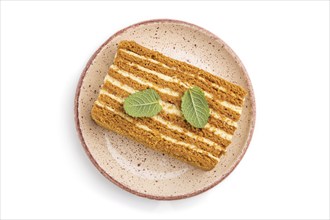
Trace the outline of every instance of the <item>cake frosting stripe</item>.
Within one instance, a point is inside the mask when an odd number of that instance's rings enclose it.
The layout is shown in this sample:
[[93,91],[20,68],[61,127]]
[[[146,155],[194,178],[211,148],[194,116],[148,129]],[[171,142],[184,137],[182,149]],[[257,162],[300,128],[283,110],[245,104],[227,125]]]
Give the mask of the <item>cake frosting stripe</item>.
[[179,95],[175,92],[173,90],[180,92],[180,91],[184,91],[188,88],[192,87],[192,85],[198,86],[204,90],[206,97],[211,99],[216,99],[218,103],[222,105],[240,113],[241,107],[242,102],[236,97],[225,96],[215,90],[210,89],[210,87],[198,80],[194,78],[190,77],[184,77],[177,73],[176,72],[177,76],[174,77],[169,75],[163,74],[163,72],[158,72],[154,70],[146,68],[131,62],[135,62],[131,60],[125,60],[121,59],[121,57],[117,55],[114,65],[112,65],[113,70],[117,71],[120,70],[119,73],[123,73],[125,76],[129,77],[131,72],[134,72],[134,76],[138,76],[133,78],[138,79],[142,78],[147,75],[151,81],[160,81],[168,87],[173,92],[164,92],[170,95],[177,96]]
[[[177,107],[171,104],[167,103],[161,102],[161,104],[163,107],[163,112],[160,113],[162,114],[164,118],[168,118],[169,120],[174,122],[180,126],[187,128],[185,129],[190,129],[194,132],[199,133],[204,133],[205,135],[205,131],[202,131],[198,129],[196,129],[191,126],[185,121],[184,120],[180,111]],[[100,97],[103,96],[109,96],[114,99],[118,98],[117,96],[114,98],[114,94],[118,95],[120,98],[121,96],[120,101],[122,101],[123,97],[127,97],[130,93],[125,91],[120,88],[115,86],[109,82],[106,81],[103,86],[103,88],[100,92]],[[233,135],[236,127],[226,124],[224,121],[213,118],[215,117],[210,117],[209,122],[209,124],[213,127],[215,127],[222,130],[222,131],[227,134],[224,135]]]
[[[119,87],[122,92],[126,92],[129,94],[133,93],[138,91],[123,82],[119,81],[111,76],[110,75],[106,75],[105,80],[103,86],[107,88],[118,87]],[[210,109],[210,111],[211,117],[217,119],[227,125],[235,128],[237,127],[237,123],[226,117]],[[165,106],[162,107],[168,107],[169,110],[172,110],[171,113],[181,116],[181,112],[178,108],[178,107],[170,103],[162,101],[161,100],[161,104]],[[165,96],[162,96],[163,100],[165,99],[169,100],[172,98],[169,98]],[[113,74],[112,71],[113,71],[111,68],[109,74]],[[172,100],[172,103],[176,101]]]
[[[132,73],[130,73],[124,70],[120,69],[116,66],[112,65],[110,68],[110,75],[119,81],[128,85],[136,90],[143,90],[148,88],[152,88],[156,90],[159,94],[162,99],[163,100],[174,103],[176,106],[180,106],[181,102],[181,98],[183,94],[173,90],[167,87],[161,87],[154,84],[163,82],[161,81],[153,80],[149,77],[147,81],[145,78],[141,78]],[[210,107],[217,110],[217,111],[230,119],[234,121],[238,121],[241,114],[227,107],[222,105],[215,100],[210,98],[207,98]],[[147,73],[145,77],[148,77]]]
[[[170,116],[170,118],[164,110],[160,112],[159,116],[151,117],[156,122],[152,123],[159,126],[164,127],[165,124],[166,129],[171,129],[184,134],[188,132],[190,133],[189,136],[190,137],[194,136],[192,141],[200,142],[201,147],[206,144],[211,146],[215,146],[220,149],[224,150],[224,148],[230,144],[230,140],[232,139],[232,135],[228,134],[224,131],[209,124],[206,125],[206,130],[201,131],[201,130],[191,128],[187,123],[177,117],[174,118]],[[102,93],[100,94],[99,100],[116,108],[116,110],[123,111],[122,106],[122,100],[117,97],[111,97]],[[164,121],[172,123],[167,125]],[[147,119],[143,121],[151,122]],[[183,136],[179,138],[184,138]],[[205,138],[202,137],[205,136]]]
[[140,45],[133,41],[121,41],[118,47],[120,49],[126,49],[133,52],[165,64],[167,66],[171,67],[176,68],[184,73],[188,72],[192,74],[196,74],[209,81],[215,83],[236,94],[239,96],[243,97],[247,94],[245,90],[239,86],[229,82],[216,76],[194,66],[184,62],[173,59],[162,54],[156,51],[151,50]]
[[[220,141],[217,138],[218,143],[215,142],[206,137],[203,137],[193,133],[186,129],[178,126],[174,123],[167,120],[161,116],[153,116],[155,117],[142,119],[138,118],[132,118],[131,122],[147,125],[148,127],[166,135],[179,140],[184,138],[188,142],[192,144],[193,143],[200,148],[209,151],[216,156],[221,154],[219,153],[224,150],[226,146],[231,142],[224,139]],[[100,102],[112,107],[114,109],[119,112],[123,112],[122,103],[115,100],[107,96],[101,95],[98,100]]]
[[[212,119],[213,123],[214,124],[207,124],[207,129],[213,133],[218,137],[214,137],[214,135],[208,135],[210,134],[206,131],[201,131],[197,129],[195,129],[184,121],[180,111],[178,111],[180,115],[174,116],[170,116],[172,112],[169,108],[164,102],[163,105],[165,105],[163,109],[164,113],[160,113],[162,114],[171,121],[191,131],[199,133],[204,133],[202,134],[206,135],[212,139],[213,138],[219,141],[218,138],[227,145],[229,144],[226,140],[230,140],[231,140],[233,132],[233,127],[231,126],[228,127],[224,126],[217,128],[214,126],[218,124],[219,122],[220,126],[222,121],[218,121],[218,119],[215,123]],[[100,95],[111,96],[109,97],[118,101],[118,99],[122,99],[118,102],[123,102],[124,98],[114,97],[113,93],[118,93],[125,94],[125,92],[119,90],[121,90],[121,89],[117,87],[118,88],[114,90],[110,90],[107,88],[109,83],[106,79],[106,83],[104,88],[105,89],[100,91]],[[168,102],[167,105],[171,105]],[[174,105],[172,108],[176,108]],[[128,97],[126,96],[128,95],[124,96],[122,97]],[[223,139],[227,139],[225,140],[221,140]]]
[[[117,53],[117,56],[121,56],[123,59],[127,59],[129,61],[134,62],[134,64],[130,64],[140,68],[149,68],[149,70],[158,70],[162,71],[163,75],[165,73],[169,76],[173,76],[176,78],[182,78],[182,74],[183,74],[185,78],[183,79],[188,80],[190,79],[188,78],[197,79],[201,81],[201,82],[205,83],[217,92],[221,96],[231,96],[231,99],[234,99],[235,103],[236,101],[239,106],[243,103],[245,95],[240,96],[231,91],[228,90],[221,86],[198,75],[194,74],[188,72],[182,71],[176,68],[167,66],[165,64],[147,57],[140,55],[128,50],[124,49],[119,49]],[[207,87],[208,90],[210,87]],[[172,80],[174,79],[173,77]]]
[[182,82],[183,81],[183,77],[179,75],[174,78],[169,75],[166,75],[162,72],[158,72],[153,69],[148,69],[134,63],[127,63],[130,62],[134,62],[134,60],[125,60],[121,59],[121,57],[117,55],[115,63],[115,67],[125,71],[129,73],[133,71],[136,76],[141,77],[148,75],[151,81],[161,81],[167,85],[167,87],[173,90],[177,90],[179,92],[184,92],[188,88],[192,87],[192,85],[196,85],[203,89],[205,93],[207,98],[211,100],[216,99],[219,104],[230,109],[239,113],[241,112],[241,108],[242,107],[238,106],[242,104],[243,100],[236,97],[229,96],[224,95],[218,90],[213,91],[210,87],[198,80],[190,78],[185,79],[186,83]]
[[[150,128],[135,124],[126,120],[130,117],[125,117],[123,112],[117,112],[109,106],[105,106],[100,104],[99,102],[95,102],[92,109],[92,116],[94,121],[103,127],[130,138],[134,137],[135,140],[153,149],[167,154],[171,156],[203,169],[208,170],[213,167],[219,162],[219,158],[213,156],[209,153],[202,150],[193,145],[184,144],[182,143],[174,144],[172,138],[168,138],[164,139],[165,135],[148,130]],[[162,148],[159,148],[159,141],[162,144]]]
[[[227,148],[230,144],[237,126],[237,122],[242,112],[242,107],[246,93],[244,89],[191,65],[165,56],[155,51],[150,50],[132,41],[123,41],[119,43],[114,62],[105,78],[98,97],[93,106],[91,114],[94,121],[101,126],[138,141],[153,149],[157,150],[206,170],[214,168],[219,161],[220,156],[225,153]],[[203,129],[195,128],[185,121],[180,109],[182,94],[193,86],[199,86],[204,92],[210,107],[210,119]],[[124,99],[133,93],[149,88],[155,89],[160,96],[163,109],[159,114],[150,118],[133,118],[126,114],[123,108]]]
[[[128,68],[132,68],[137,69],[141,71],[147,72],[158,76],[165,80],[169,80],[179,83],[180,89],[184,89],[188,87],[189,88],[191,84],[197,85],[205,91],[209,93],[215,93],[215,97],[221,100],[229,102],[235,105],[242,105],[243,101],[243,97],[236,95],[233,93],[226,93],[226,89],[222,87],[218,86],[210,86],[205,84],[205,81],[200,80],[193,75],[185,74],[179,71],[182,74],[178,74],[178,71],[172,68],[165,67],[159,63],[155,63],[137,54],[133,53],[126,50],[120,49],[117,54],[116,60],[114,64],[124,69],[129,70]],[[130,61],[132,63],[126,63]],[[181,82],[185,81],[186,83]]]

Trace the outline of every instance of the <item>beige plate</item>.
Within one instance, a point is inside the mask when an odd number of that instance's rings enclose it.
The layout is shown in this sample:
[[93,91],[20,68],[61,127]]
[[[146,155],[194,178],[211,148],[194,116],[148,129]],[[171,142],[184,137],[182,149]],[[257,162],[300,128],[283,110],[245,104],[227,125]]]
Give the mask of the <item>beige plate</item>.
[[[90,159],[100,172],[108,179],[122,188],[137,195],[154,199],[166,200],[186,198],[199,194],[215,186],[231,173],[242,158],[247,149],[252,136],[255,122],[255,104],[252,86],[246,71],[238,57],[223,41],[211,33],[195,25],[175,20],[150,20],[130,26],[118,32],[112,36],[94,53],[83,72],[77,87],[75,102],[75,115],[76,127],[83,146]],[[140,144],[102,128],[92,121],[90,114],[93,102],[97,99],[98,92],[116,53],[116,44],[122,40],[133,40],[142,45],[160,52],[173,58],[190,63],[232,82],[240,85],[249,91],[239,123],[239,127],[235,134],[226,154],[212,171],[207,172],[193,167],[175,159],[149,149]]]

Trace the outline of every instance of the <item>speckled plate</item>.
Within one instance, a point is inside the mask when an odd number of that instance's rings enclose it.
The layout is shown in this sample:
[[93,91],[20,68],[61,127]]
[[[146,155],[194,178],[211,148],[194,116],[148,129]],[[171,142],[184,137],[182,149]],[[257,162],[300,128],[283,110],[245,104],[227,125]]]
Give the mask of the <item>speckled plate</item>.
[[[103,175],[118,186],[134,194],[152,199],[167,200],[187,198],[201,193],[215,186],[231,173],[245,154],[252,136],[255,122],[255,101],[252,86],[245,68],[237,56],[223,41],[213,34],[195,25],[180,21],[164,20],[151,20],[132,25],[114,34],[96,51],[87,64],[82,74],[77,87],[75,102],[75,115],[76,127],[83,147],[92,162]],[[244,87],[249,93],[245,101],[241,118],[239,122],[239,127],[235,133],[226,155],[222,157],[218,165],[211,171],[203,171],[160,153],[154,151],[136,142],[102,128],[92,121],[90,114],[93,103],[97,98],[98,93],[116,52],[116,44],[122,40],[133,40],[147,47],[158,51],[173,58],[190,63]]]

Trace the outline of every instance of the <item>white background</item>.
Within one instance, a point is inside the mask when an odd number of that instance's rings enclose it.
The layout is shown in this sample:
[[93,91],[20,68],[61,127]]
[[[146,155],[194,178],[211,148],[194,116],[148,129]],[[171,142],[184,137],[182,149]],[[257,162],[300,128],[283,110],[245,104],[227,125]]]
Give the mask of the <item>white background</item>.
[[[329,218],[329,2],[262,2],[258,1],[248,2],[84,2],[12,2],[1,2],[1,218],[47,219],[52,218],[210,218]],[[82,149],[75,131],[73,116],[73,103],[76,84],[87,60],[100,45],[115,32],[133,23],[156,18],[169,18],[182,20],[199,25],[216,34],[232,47],[246,66],[254,87],[257,105],[257,119],[255,132],[250,146],[244,158],[232,174],[219,185],[202,195],[180,201],[155,201],[138,197],[122,190],[103,177],[90,162]]]

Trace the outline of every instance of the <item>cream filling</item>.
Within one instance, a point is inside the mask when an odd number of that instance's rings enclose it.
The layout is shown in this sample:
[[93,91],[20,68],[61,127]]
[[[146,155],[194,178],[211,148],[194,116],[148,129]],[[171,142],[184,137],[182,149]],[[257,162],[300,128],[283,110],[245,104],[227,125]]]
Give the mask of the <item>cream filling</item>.
[[181,111],[174,105],[163,101],[161,100],[160,99],[160,103],[162,106],[164,111],[169,114],[173,114],[178,116],[182,116],[182,115]]
[[[137,92],[137,90],[136,90],[131,87],[127,85],[122,83],[114,78],[107,74],[104,81],[107,82],[111,83],[117,87],[121,88],[122,89],[131,94]],[[175,105],[162,101],[160,101],[160,103],[165,111],[168,113],[173,114],[180,116],[181,116],[181,112]],[[217,119],[221,120],[228,124],[229,125],[236,127],[237,127],[237,122],[233,121],[230,119],[217,113],[218,112],[213,111],[213,109],[210,109],[210,114]]]
[[[165,135],[161,134],[161,138],[162,138],[176,144],[187,147],[187,148],[192,149],[192,150],[202,154],[206,154],[210,157],[218,161],[221,160],[210,153],[206,151],[199,149],[194,145],[180,141]],[[132,119],[124,114],[124,113],[119,112],[107,105],[103,104],[97,100],[97,101],[94,103],[100,107],[104,108],[118,115],[123,118],[129,122],[134,123]],[[136,126],[148,132],[152,132],[152,130],[147,126],[140,123],[135,123],[135,127]]]
[[182,133],[195,140],[197,140],[203,142],[220,150],[224,150],[224,148],[223,147],[208,139],[203,137],[201,137],[190,132],[189,131],[185,132],[182,127],[177,126],[170,122],[165,120],[161,117],[156,115],[157,116],[153,116],[152,118],[157,121],[164,125],[165,125],[170,129],[177,132]]
[[162,88],[142,78],[138,77],[133,74],[120,69],[116,66],[111,64],[110,69],[112,69],[118,73],[133,80],[142,85],[144,85],[155,89],[161,92],[172,96],[177,97],[179,96],[179,93],[172,90],[168,88]]
[[[165,93],[169,95],[177,97],[180,94],[168,88],[161,88],[155,85],[150,82],[139,77],[136,77],[134,74],[121,70],[116,66],[112,65],[113,66],[109,67],[118,73],[131,79],[143,85],[146,85],[155,89],[163,93]],[[221,104],[226,107],[231,107],[228,105],[232,105],[230,103],[223,101],[222,102],[218,101]],[[206,96],[210,98],[213,98],[213,95],[208,93],[206,93]],[[240,113],[241,110],[233,109],[231,110],[237,111],[240,115],[241,111]],[[241,108],[242,107],[234,106],[237,108]],[[122,82],[121,84],[123,85]],[[222,104],[224,103],[225,105]]]
[[[105,78],[104,82],[108,82],[112,84],[117,87],[118,87],[131,94],[137,92],[137,90],[136,90],[131,87],[127,85],[122,83],[114,78],[107,74]],[[161,100],[160,103],[165,111],[170,114],[174,114],[180,116],[181,116],[181,112],[175,105],[165,102]],[[109,93],[102,89],[100,93],[105,94],[105,95],[108,94],[108,96],[112,98],[115,95],[113,95]],[[116,101],[121,102],[116,99],[114,98]],[[117,96],[116,98],[118,98]]]
[[138,91],[129,86],[125,84],[124,84],[112,77],[108,74],[107,74],[104,80],[104,82],[108,82],[131,94],[136,92]]
[[[161,79],[162,79],[165,81],[173,83],[176,83],[188,89],[188,88],[193,87],[188,83],[184,83],[178,79],[173,77],[168,76],[159,72],[152,70],[146,68],[137,64],[131,63],[128,64],[131,66],[133,66],[138,68],[138,69],[154,75],[155,75]],[[242,107],[234,105],[226,101],[222,101],[216,100],[217,102],[226,107],[229,108],[238,113],[241,114],[242,110]],[[208,97],[212,100],[214,96],[211,94],[207,92],[203,92],[206,94],[204,95]]]
[[[121,49],[119,50],[128,54],[139,58],[145,60],[147,60],[153,63],[162,65],[164,67],[168,69],[177,70],[175,69],[177,68],[168,66],[165,64],[150,58],[137,54],[131,51],[129,51],[125,49]],[[215,88],[220,90],[224,92],[228,92],[235,97],[237,97],[238,96],[234,93],[230,91],[227,91],[227,89],[214,83],[211,83],[211,85]],[[198,76],[198,79],[203,81],[206,82],[206,79],[200,76]],[[191,76],[195,77],[195,75],[190,73],[185,72],[185,74],[187,74]]]
[[207,123],[204,128],[205,128],[212,132],[216,135],[219,136],[224,139],[227,140],[231,141],[232,137],[233,136],[229,134],[220,129],[217,128],[213,126],[208,123]]
[[240,114],[242,113],[242,107],[237,106],[230,103],[226,101],[218,101],[220,104],[228,108],[229,108],[234,111]]
[[138,123],[135,124],[137,127],[149,132],[153,132],[152,131],[148,126]]
[[195,151],[200,153],[202,154],[207,153],[208,156],[214,159],[219,162],[220,160],[219,158],[214,156],[210,153],[202,150],[198,148],[194,145],[180,141],[177,140],[168,136],[161,134],[161,137],[166,140],[175,144],[181,145],[189,148],[195,150]]
[[[200,137],[190,132],[189,133],[189,134],[184,132],[182,128],[164,120],[161,116],[156,116],[152,117],[152,118],[167,126],[169,129],[177,131],[181,133],[183,133],[190,137],[194,138],[195,140],[199,140],[206,143],[219,149],[223,149],[223,148],[210,140],[205,138]],[[220,129],[213,126],[208,123],[207,123],[205,127],[205,128],[222,138],[230,141],[232,139],[232,135],[231,135]],[[120,103],[124,103],[124,99],[120,97],[114,95],[102,89],[101,88],[100,93],[101,94],[105,95],[115,100]],[[168,109],[168,106],[163,106],[162,105],[164,112],[165,112],[169,114],[174,110],[172,109]],[[163,104],[165,103],[164,102],[161,103]],[[167,103],[166,102],[165,105],[167,105]],[[180,114],[181,116],[181,111]]]
[[104,95],[110,97],[110,98],[115,100],[120,103],[123,103],[124,101],[123,99],[110,93],[103,89],[100,90],[100,95]]
[[162,65],[162,66],[166,68],[175,70],[177,68],[173,67],[170,67],[165,64],[150,58],[143,56],[140,55],[128,50],[124,49],[119,49],[119,50],[128,54],[142,59],[147,60],[153,63]]
[[238,125],[237,122],[233,121],[230,119],[217,113],[218,112],[213,111],[213,109],[210,109],[210,114],[215,118],[223,121],[229,125],[234,126],[236,129]]
[[[226,101],[222,101],[216,100],[219,104],[232,110],[240,114],[241,114],[242,110],[242,107],[238,106],[236,106]],[[213,95],[205,91],[204,92],[205,96],[211,99],[215,98],[214,97]]]
[[186,88],[190,88],[190,85],[185,83],[184,83],[178,79],[173,77],[168,76],[159,72],[152,70],[146,68],[137,64],[131,63],[129,63],[130,66],[134,66],[138,68],[138,69],[146,72],[157,76],[159,78],[164,80],[165,81],[173,83],[176,83]]
[[[176,83],[186,88],[189,88],[193,86],[188,83],[184,83],[178,79],[176,78],[171,77],[159,72],[152,70],[146,68],[137,64],[133,63],[129,63],[130,66],[133,66],[138,68],[138,69],[157,76],[165,81],[173,83]],[[240,114],[241,114],[242,110],[242,107],[234,105],[226,101],[222,101],[216,100],[218,103]],[[214,96],[211,94],[205,91],[204,92],[206,97],[213,99]],[[120,49],[123,51],[131,55],[134,54],[134,53]],[[219,88],[223,88],[220,90],[226,91],[226,89],[222,87]],[[132,56],[136,56],[136,53],[135,55]],[[217,84],[212,83],[215,85]],[[200,75],[199,78],[201,78]],[[172,92],[174,92],[173,89]]]

